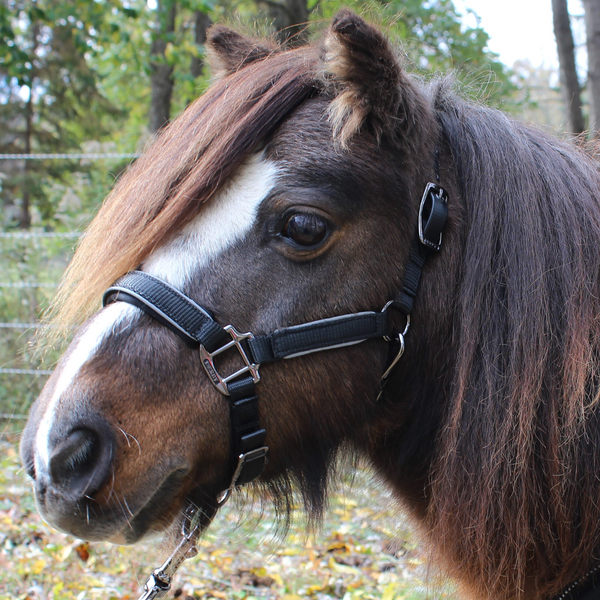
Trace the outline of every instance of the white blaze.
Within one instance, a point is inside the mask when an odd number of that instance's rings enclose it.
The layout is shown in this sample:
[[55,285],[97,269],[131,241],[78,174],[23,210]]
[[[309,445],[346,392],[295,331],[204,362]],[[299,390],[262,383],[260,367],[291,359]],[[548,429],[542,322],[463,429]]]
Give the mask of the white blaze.
[[73,382],[80,369],[94,353],[107,334],[114,330],[119,323],[127,317],[135,314],[136,308],[124,303],[114,303],[103,310],[91,321],[82,336],[76,343],[75,347],[71,349],[69,356],[61,371],[59,378],[41,421],[36,436],[36,471],[40,472],[41,465],[48,465],[50,451],[49,444],[49,436],[61,396]]
[[246,235],[255,223],[258,208],[275,184],[278,171],[275,164],[261,159],[261,155],[255,155],[242,165],[234,177],[171,242],[157,249],[143,264],[143,270],[166,281],[180,290],[190,279],[198,267],[204,266],[212,259]]
[[[203,266],[246,235],[255,223],[259,206],[275,185],[278,173],[277,165],[263,159],[262,154],[256,154],[245,162],[232,179],[201,211],[199,215],[168,243],[158,248],[143,264],[143,270],[166,281],[181,290],[198,268]],[[94,354],[104,339],[117,326],[140,312],[136,307],[120,302],[108,306],[93,317],[84,333],[70,352],[40,423],[36,437],[36,471],[41,474],[43,466],[47,468],[50,452],[49,436],[60,405],[61,396],[72,384],[81,368]]]

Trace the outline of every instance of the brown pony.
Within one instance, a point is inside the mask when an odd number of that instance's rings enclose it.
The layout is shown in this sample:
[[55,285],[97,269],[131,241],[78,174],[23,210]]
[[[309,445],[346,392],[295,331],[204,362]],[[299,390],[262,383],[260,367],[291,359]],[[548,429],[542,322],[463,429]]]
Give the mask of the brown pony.
[[[379,311],[402,287],[424,187],[438,178],[450,197],[442,250],[428,258],[416,298],[405,350],[380,396],[380,380],[389,363],[389,343],[382,338],[261,366],[258,408],[271,458],[254,489],[269,493],[284,510],[294,485],[302,491],[308,512],[318,515],[323,506],[329,470],[340,448],[364,456],[389,484],[430,541],[438,560],[473,598],[546,600],[581,578],[600,561],[600,202],[599,166],[583,152],[493,110],[457,99],[444,79],[425,85],[405,73],[386,37],[351,12],[342,11],[318,44],[285,52],[218,26],[211,30],[208,43],[219,80],[166,129],[120,181],[89,228],[62,283],[52,322],[66,328],[88,317],[33,408],[22,441],[22,458],[34,482],[39,509],[47,521],[82,538],[132,543],[177,521],[186,502],[192,501],[210,516],[231,479],[229,402],[210,383],[197,353],[169,329],[131,305],[117,301],[96,313],[104,289],[136,267],[162,279],[210,311],[218,322],[258,334],[314,320],[363,311]],[[399,331],[405,326],[401,313],[395,313]]]

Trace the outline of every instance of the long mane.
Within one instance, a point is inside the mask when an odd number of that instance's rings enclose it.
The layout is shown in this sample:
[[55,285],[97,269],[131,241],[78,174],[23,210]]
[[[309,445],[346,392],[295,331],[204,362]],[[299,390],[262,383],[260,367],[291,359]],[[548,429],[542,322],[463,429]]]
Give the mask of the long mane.
[[485,581],[487,588],[477,592],[497,598],[513,597],[509,590],[538,590],[543,598],[556,594],[581,575],[585,560],[592,564],[600,559],[600,415],[598,398],[600,343],[600,180],[597,163],[573,145],[564,143],[506,117],[503,113],[462,102],[441,85],[434,91],[435,105],[458,171],[458,179],[466,211],[465,245],[455,319],[456,361],[452,395],[438,441],[437,458],[430,489],[429,526],[451,566],[473,581]]
[[285,117],[314,91],[315,48],[305,48],[271,55],[268,62],[257,61],[215,83],[176,120],[160,134],[138,161],[133,164],[108,197],[85,234],[66,272],[47,318],[54,325],[49,335],[58,335],[96,311],[103,291],[117,278],[140,264],[156,247],[196,216],[203,206],[228,179],[249,153],[258,150]]

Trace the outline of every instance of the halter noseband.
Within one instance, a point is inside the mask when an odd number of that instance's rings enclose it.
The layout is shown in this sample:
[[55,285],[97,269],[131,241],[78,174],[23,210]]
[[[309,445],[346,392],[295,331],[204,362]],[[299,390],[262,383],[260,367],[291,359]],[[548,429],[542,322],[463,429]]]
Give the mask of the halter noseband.
[[[230,403],[232,474],[230,486],[222,493],[219,502],[224,503],[233,487],[248,483],[261,475],[268,461],[269,448],[265,445],[266,431],[260,426],[256,385],[260,380],[259,369],[261,364],[355,344],[371,339],[382,338],[395,344],[395,350],[381,380],[382,388],[404,351],[404,337],[408,330],[413,303],[427,256],[431,250],[441,250],[442,233],[447,217],[448,196],[444,189],[433,183],[427,183],[419,209],[418,232],[411,248],[401,291],[379,312],[368,311],[333,317],[276,330],[268,334],[239,333],[232,325],[221,326],[207,311],[185,295],[162,280],[142,271],[132,271],[120,278],[103,295],[103,306],[120,300],[134,305],[177,334],[191,347],[198,347],[203,367],[215,388],[228,399]],[[241,359],[240,368],[233,373],[222,375],[215,364],[216,357],[234,348]],[[406,315],[406,329],[401,333],[395,331],[387,311],[392,307]]]

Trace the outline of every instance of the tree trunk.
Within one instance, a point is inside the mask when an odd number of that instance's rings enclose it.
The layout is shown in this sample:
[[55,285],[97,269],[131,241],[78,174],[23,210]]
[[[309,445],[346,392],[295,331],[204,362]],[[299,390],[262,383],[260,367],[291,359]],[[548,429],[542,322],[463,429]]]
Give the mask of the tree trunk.
[[271,18],[279,40],[283,44],[294,47],[302,45],[308,42],[305,31],[309,16],[307,0],[264,0],[268,6],[269,17]]
[[169,122],[171,101],[173,86],[173,66],[169,65],[165,56],[165,52],[170,34],[175,31],[176,0],[160,0],[156,7],[157,16],[156,29],[153,36],[151,47],[151,102],[149,124],[151,133],[157,132]]
[[[20,229],[29,229],[31,225],[30,194],[29,186],[30,186],[29,174],[30,166],[30,160],[25,159],[23,169],[23,178],[22,199],[20,208],[19,225]],[[31,144],[33,131],[32,127],[33,117],[33,92],[34,80],[32,76],[30,87],[29,97],[26,106],[26,123],[24,145],[24,154],[31,154]]]
[[[32,147],[33,127],[33,111],[34,113],[33,98],[36,78],[35,67],[36,53],[39,45],[38,40],[40,29],[39,25],[34,24],[32,28],[32,38],[31,61],[32,66],[29,79],[29,96],[25,108],[24,154],[31,154]],[[31,225],[30,190],[31,181],[29,172],[31,168],[30,160],[25,159],[23,167],[22,194],[22,198],[19,217],[19,227],[22,229],[29,229]]]
[[[195,11],[195,44],[198,46],[205,44],[206,40],[206,33],[211,24],[211,19],[206,13],[199,11]],[[190,65],[191,75],[195,78],[199,77],[202,74],[204,63],[203,59],[199,57],[193,57]]]
[[588,59],[588,89],[590,100],[590,129],[595,137],[598,135],[598,130],[600,126],[600,0],[583,0],[585,12],[586,35]]
[[576,70],[573,36],[567,4],[567,0],[552,0],[554,31],[556,41],[560,67],[560,78],[563,96],[566,104],[569,131],[575,135],[580,134],[585,128],[581,106],[580,87]]

